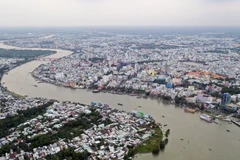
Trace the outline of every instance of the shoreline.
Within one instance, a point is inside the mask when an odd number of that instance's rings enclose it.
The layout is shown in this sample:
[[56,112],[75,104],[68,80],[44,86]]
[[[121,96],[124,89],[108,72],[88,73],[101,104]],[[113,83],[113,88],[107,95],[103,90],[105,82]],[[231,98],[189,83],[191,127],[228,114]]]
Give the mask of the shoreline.
[[[158,122],[169,125],[163,129],[168,129],[168,126],[171,126],[171,135],[169,138],[169,143],[166,150],[160,154],[156,158],[150,154],[137,154],[134,159],[141,160],[147,159],[151,160],[160,159],[177,159],[181,160],[190,159],[194,156],[197,156],[196,160],[207,159],[213,159],[219,154],[214,152],[209,153],[208,149],[194,145],[199,143],[200,144],[208,147],[214,150],[218,150],[232,155],[233,158],[237,153],[231,149],[233,146],[238,147],[239,145],[236,140],[238,134],[239,128],[234,126],[229,125],[225,122],[217,121],[222,125],[209,124],[199,119],[200,113],[190,114],[185,113],[182,108],[176,107],[171,104],[167,105],[161,101],[151,100],[150,98],[146,99],[138,99],[135,97],[124,95],[120,96],[108,93],[104,94],[102,93],[94,94],[85,90],[80,90],[67,88],[46,83],[37,83],[36,81],[29,73],[33,71],[36,67],[44,62],[33,61],[23,65],[13,70],[2,79],[7,83],[5,85],[11,90],[24,95],[28,95],[32,97],[42,97],[50,99],[55,99],[62,101],[81,102],[85,104],[90,104],[93,99],[96,102],[104,102],[110,105],[110,107],[130,112],[136,110],[150,115]],[[20,76],[23,78],[18,82],[12,80]],[[221,147],[226,144],[232,146],[228,149]],[[220,160],[227,159],[227,156],[221,156]],[[123,106],[118,106],[117,102],[123,102]],[[225,133],[227,129],[231,129],[231,133]],[[215,135],[216,130],[222,134]],[[184,143],[187,149],[182,150]],[[201,137],[201,142],[195,137]],[[198,150],[198,153],[191,151],[193,150]],[[33,87],[36,83],[39,87]],[[192,142],[189,144],[185,144],[188,141]],[[195,129],[196,125],[197,125],[199,129]],[[140,108],[136,107],[138,106],[143,106]],[[233,139],[230,137],[236,137]],[[179,139],[185,139],[183,141]]]
[[[68,88],[72,90],[84,90],[87,92],[91,92],[95,94],[102,93],[106,93],[116,95],[124,95],[132,97],[136,97],[138,99],[148,99],[156,101],[161,101],[162,103],[171,104],[177,106],[179,106],[184,109],[186,107],[193,109],[197,112],[206,113],[210,115],[210,116],[214,116],[219,115],[212,112],[208,112],[204,110],[200,110],[199,107],[200,105],[197,103],[189,103],[186,101],[178,103],[177,104],[176,100],[171,98],[172,97],[166,96],[161,94],[157,96],[146,95],[146,94],[145,90],[140,93],[135,93],[141,91],[139,90],[132,90],[132,94],[131,92],[126,92],[116,91],[119,90],[115,88],[111,89],[107,89],[99,90],[96,93],[92,92],[96,89],[92,88],[88,89],[89,88],[74,88],[70,86],[65,86],[61,84],[57,84],[53,82],[53,83],[40,79],[34,75],[34,71],[40,66],[46,64],[44,63],[43,63],[38,66],[30,73],[37,83],[44,83],[60,87]],[[2,49],[1,44],[2,44],[7,48],[2,48],[4,49],[11,49],[30,50],[45,50],[54,51],[55,53],[49,55],[41,56],[39,57],[44,58],[45,58],[53,56],[57,54],[59,50],[68,52],[72,52],[71,53],[65,56],[59,57],[55,59],[58,60],[74,53],[70,50],[57,49],[39,48],[18,48],[20,47],[6,45],[3,41],[0,41],[0,49],[1,47]],[[11,91],[7,89],[8,92],[19,97],[26,97],[26,95],[22,95]],[[33,59],[16,66],[10,70],[12,70],[15,68],[28,63],[31,62],[35,61],[37,59]],[[43,62],[51,63],[51,61],[45,61]],[[2,85],[0,85],[4,88],[6,86]],[[0,82],[2,83],[2,79],[3,75]],[[190,106],[191,104],[195,107]],[[38,87],[37,85],[34,87]],[[183,97],[178,97],[181,98]],[[220,110],[215,110],[218,111]]]
[[[179,103],[175,102],[177,101],[168,96],[165,96],[161,94],[157,96],[146,95],[145,91],[141,93],[135,93],[136,91],[140,91],[138,90],[132,90],[132,94],[131,92],[126,92],[116,91],[116,89],[101,89],[103,90],[96,92],[92,92],[96,89],[92,88],[73,88],[70,86],[65,86],[61,84],[57,84],[53,82],[43,81],[45,80],[40,79],[33,74],[34,70],[31,74],[32,77],[37,81],[41,83],[44,83],[56,86],[57,87],[62,87],[67,88],[71,90],[85,90],[83,91],[94,93],[92,94],[106,93],[114,95],[122,95],[127,96],[134,97],[137,99],[149,99],[155,101],[161,102],[167,104],[165,105],[169,105],[169,104],[177,106],[181,108],[182,108],[183,111],[185,107],[192,109],[194,109],[196,113],[197,112],[208,114],[213,117],[218,115],[220,115],[213,112],[209,113],[208,111],[204,110],[200,110],[200,104],[202,103],[189,103],[186,101]],[[141,106],[137,106],[140,107],[141,109]],[[178,97],[181,98],[183,97]],[[218,111],[220,110],[215,110]],[[221,120],[220,118],[219,120]],[[193,106],[195,107],[192,107]]]
[[[14,92],[7,89],[8,88],[1,85],[0,86],[1,87],[5,90],[11,95],[15,97],[21,99],[19,98],[24,98],[27,96],[20,95]],[[31,60],[27,61],[25,61],[23,62],[18,65],[17,65],[9,70],[3,74],[3,75],[7,73],[13,69],[30,62],[34,61],[34,59]],[[136,147],[135,149],[134,147],[135,153],[136,154],[147,154],[153,152],[153,150],[150,150],[152,151],[142,153],[137,150],[138,146],[139,148],[142,144],[137,146]],[[144,144],[145,142],[150,141],[155,141],[153,140],[157,137],[152,136],[151,137],[147,139],[142,142]],[[161,127],[156,123],[154,119],[151,119],[154,121],[154,125],[158,127],[161,133],[163,133],[163,131]],[[79,103],[70,101],[68,102],[75,103],[86,106],[93,107],[93,106],[81,103]],[[34,71],[31,72],[32,77],[36,80],[40,80],[39,79],[35,77],[33,73]],[[56,54],[57,53],[55,53],[45,56],[41,56],[39,57],[44,57],[42,58],[49,56]],[[49,83],[57,86],[61,86],[62,85],[58,85],[51,83]],[[1,83],[2,81],[2,77],[4,76],[1,76],[0,79]],[[162,141],[163,136],[162,135],[160,141]],[[144,147],[148,147],[152,148],[151,147],[147,145]],[[121,111],[123,110],[117,109],[117,111]],[[51,101],[52,99],[49,99],[49,103]],[[64,101],[62,102],[66,102],[68,101]],[[113,108],[109,107],[112,109],[115,109]],[[58,101],[56,100],[54,100],[53,98],[54,101]],[[131,114],[130,112],[127,113]],[[36,58],[38,58],[37,56]],[[156,130],[155,128],[154,130]]]
[[[119,88],[115,88],[109,89],[104,88],[103,90],[96,90],[99,92],[92,92],[97,89],[96,88],[89,88],[91,89],[85,88],[74,88],[70,86],[65,86],[62,84],[57,84],[53,82],[53,83],[40,79],[34,75],[34,71],[39,67],[45,64],[46,63],[43,63],[38,66],[32,71],[30,73],[37,83],[44,83],[60,87],[68,88],[72,90],[84,90],[87,92],[91,92],[95,94],[102,93],[106,93],[116,95],[124,95],[128,96],[135,97],[138,99],[149,99],[168,104],[173,104],[171,105],[179,106],[184,109],[186,107],[193,109],[197,112],[206,113],[210,115],[211,116],[213,116],[220,115],[213,112],[209,112],[205,110],[200,110],[200,104],[198,103],[189,103],[185,100],[178,103],[176,102],[176,98],[172,99],[171,97],[160,94],[156,96],[153,96],[148,93],[148,95],[145,91],[135,90],[132,89],[131,92],[126,92],[119,91]],[[9,49],[30,50],[45,50],[54,51],[55,53],[47,55],[41,56],[38,57],[43,58],[47,58],[58,54],[59,51],[71,52],[70,54],[56,58],[56,60],[58,60],[74,53],[74,52],[70,50],[60,49],[37,48],[22,48],[14,46],[7,45],[2,41],[0,41],[0,48],[5,49]],[[12,70],[15,68],[28,63],[35,61],[37,57],[33,59],[23,62],[11,69]],[[22,97],[20,98],[26,97],[26,95],[22,95],[14,92],[7,89],[8,92],[17,97]],[[7,71],[7,72],[3,74],[0,80],[1,84],[1,86],[5,89],[5,85],[2,85],[2,79],[4,75],[5,74],[9,72],[10,70]],[[51,61],[45,61],[43,62],[51,63]],[[2,44],[5,47],[1,47]],[[39,86],[35,85],[33,86],[37,87]],[[182,98],[183,97],[179,97],[177,98]],[[219,111],[221,110],[217,110],[215,111]],[[203,64],[200,62],[199,62],[199,63]]]

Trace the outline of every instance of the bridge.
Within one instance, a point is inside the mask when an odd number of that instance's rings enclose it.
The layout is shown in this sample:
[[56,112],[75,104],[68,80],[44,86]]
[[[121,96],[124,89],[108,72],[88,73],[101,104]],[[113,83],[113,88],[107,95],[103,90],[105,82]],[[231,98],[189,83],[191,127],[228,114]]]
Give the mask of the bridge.
[[52,61],[57,60],[57,58],[36,58],[37,61]]

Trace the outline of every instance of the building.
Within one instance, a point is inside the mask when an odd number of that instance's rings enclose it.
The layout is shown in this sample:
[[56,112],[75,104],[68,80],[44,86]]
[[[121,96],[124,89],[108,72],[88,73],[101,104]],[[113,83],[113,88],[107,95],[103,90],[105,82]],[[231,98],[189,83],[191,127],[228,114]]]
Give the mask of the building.
[[231,100],[231,95],[227,93],[224,93],[222,96],[222,105],[225,105],[230,104]]
[[79,52],[79,43],[76,39],[74,49],[76,53]]
[[198,102],[205,103],[210,103],[208,104],[212,103],[213,100],[211,96],[203,94],[198,94],[197,99]]

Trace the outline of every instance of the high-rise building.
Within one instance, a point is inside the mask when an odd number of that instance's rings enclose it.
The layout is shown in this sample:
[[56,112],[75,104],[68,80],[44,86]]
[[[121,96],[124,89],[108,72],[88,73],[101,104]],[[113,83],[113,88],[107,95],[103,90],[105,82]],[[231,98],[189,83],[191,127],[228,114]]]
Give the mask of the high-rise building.
[[75,45],[74,48],[75,52],[78,52],[79,48],[79,43],[76,39],[75,41]]
[[231,100],[231,95],[227,93],[223,93],[222,98],[222,105],[225,105],[230,104]]
[[135,71],[137,72],[139,69],[139,67],[138,63],[135,63]]

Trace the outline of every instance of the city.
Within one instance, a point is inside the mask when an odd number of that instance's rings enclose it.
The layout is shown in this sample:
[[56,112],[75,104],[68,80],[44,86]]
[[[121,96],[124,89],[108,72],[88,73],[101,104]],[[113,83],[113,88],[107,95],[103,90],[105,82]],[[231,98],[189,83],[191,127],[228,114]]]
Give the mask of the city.
[[0,160],[235,160],[239,159],[240,137],[240,64],[240,0],[232,0],[113,0],[9,0],[0,2],[0,156]]
[[[175,105],[190,113],[205,113],[199,117],[208,122],[220,123],[225,121],[229,125],[239,125],[239,102],[240,96],[239,81],[239,54],[237,54],[239,41],[237,36],[220,34],[204,34],[188,36],[172,36],[128,35],[100,33],[95,33],[87,32],[86,34],[72,35],[37,35],[25,40],[5,40],[3,47],[10,46],[15,46],[19,48],[29,48],[28,52],[43,54],[55,54],[54,49],[70,50],[72,54],[59,58],[39,58],[31,57],[34,61],[39,62],[39,66],[27,74],[36,80],[36,85],[31,87],[38,89],[40,85],[48,83],[68,88],[72,90],[85,90],[94,95],[105,93],[130,96],[137,99],[162,101],[167,105]],[[115,101],[116,106],[119,106],[117,110],[111,110],[111,105],[99,103],[93,99],[87,104],[65,102],[60,102],[47,98],[32,98],[27,96],[23,97],[7,90],[6,84],[2,80],[1,93],[2,104],[1,113],[1,119],[19,116],[21,112],[31,112],[39,108],[32,120],[26,117],[24,121],[13,125],[15,127],[6,132],[0,133],[5,137],[0,138],[2,152],[9,150],[4,158],[29,158],[38,159],[61,153],[64,148],[80,154],[79,156],[86,156],[91,159],[123,159],[129,155],[129,146],[137,146],[142,144],[146,138],[150,140],[148,136],[157,132],[148,128],[153,126],[151,115],[137,111],[144,107],[140,105],[132,109],[131,114],[120,111],[126,104],[121,101]],[[88,117],[93,113],[97,113],[102,123],[96,123],[92,126],[88,126],[85,130],[71,133],[65,130],[67,125]],[[27,63],[26,58],[5,58],[1,60],[2,75],[9,76],[8,72],[23,63]],[[158,122],[154,126],[166,132],[168,126],[162,122]],[[111,135],[120,136],[116,143],[112,136],[103,137],[103,134],[107,131]],[[92,35],[82,41],[78,38],[87,34]],[[89,134],[96,135],[95,139],[88,139]],[[123,131],[127,132],[126,137],[122,137]],[[41,47],[49,50],[45,50],[41,53]],[[85,119],[89,121],[97,121],[94,119]],[[52,139],[51,143],[45,139]],[[15,147],[21,146],[20,150]],[[100,147],[95,148],[94,144]],[[181,38],[181,43],[177,40]],[[108,146],[105,144],[113,144]]]

